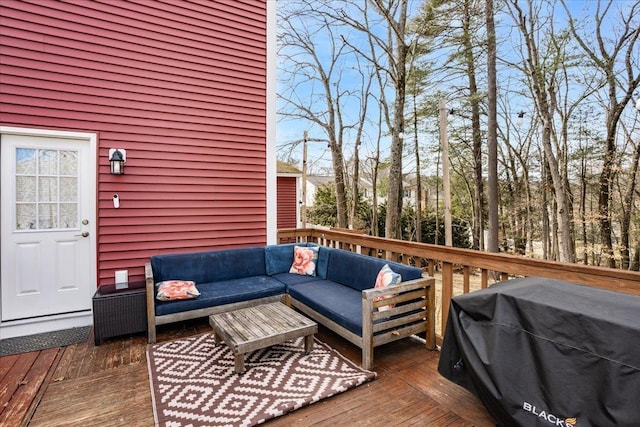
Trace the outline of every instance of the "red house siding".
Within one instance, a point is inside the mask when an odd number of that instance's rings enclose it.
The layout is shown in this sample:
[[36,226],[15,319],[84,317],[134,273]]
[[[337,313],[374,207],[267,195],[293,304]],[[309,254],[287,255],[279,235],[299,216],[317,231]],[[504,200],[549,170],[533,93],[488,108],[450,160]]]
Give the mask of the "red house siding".
[[[98,134],[98,241],[98,283],[112,282],[115,270],[128,269],[130,281],[143,280],[143,266],[152,254],[266,244],[266,2],[253,0],[179,1],[112,0],[28,1],[1,0],[0,7],[1,100],[0,121],[3,125],[94,132]],[[126,175],[109,175],[108,148],[124,148],[127,152]],[[112,194],[119,193],[120,209],[113,209]]]
[[298,206],[297,185],[297,181],[296,177],[291,177],[277,176],[277,229],[290,228],[297,228],[297,212]]

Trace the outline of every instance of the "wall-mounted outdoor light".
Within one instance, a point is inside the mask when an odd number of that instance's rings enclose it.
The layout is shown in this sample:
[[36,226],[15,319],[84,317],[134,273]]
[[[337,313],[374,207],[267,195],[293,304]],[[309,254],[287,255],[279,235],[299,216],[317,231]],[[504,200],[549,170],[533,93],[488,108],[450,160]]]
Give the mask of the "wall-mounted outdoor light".
[[112,175],[124,175],[124,167],[126,160],[126,149],[110,149],[109,154],[110,170]]

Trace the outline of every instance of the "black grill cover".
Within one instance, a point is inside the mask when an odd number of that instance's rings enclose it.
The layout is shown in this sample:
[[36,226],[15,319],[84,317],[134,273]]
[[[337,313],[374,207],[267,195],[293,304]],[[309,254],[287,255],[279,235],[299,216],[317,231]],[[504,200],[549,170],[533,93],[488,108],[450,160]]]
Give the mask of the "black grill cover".
[[640,297],[547,279],[530,277],[496,284],[487,289],[452,298],[438,370],[446,378],[477,395],[499,426],[599,426],[640,426]]

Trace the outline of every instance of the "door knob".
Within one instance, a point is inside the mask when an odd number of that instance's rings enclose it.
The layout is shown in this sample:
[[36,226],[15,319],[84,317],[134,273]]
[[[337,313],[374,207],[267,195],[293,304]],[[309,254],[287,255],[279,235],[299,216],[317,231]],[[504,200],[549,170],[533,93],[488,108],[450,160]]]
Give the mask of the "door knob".
[[85,231],[78,235],[74,235],[77,237],[87,237],[89,236],[89,232],[87,231]]

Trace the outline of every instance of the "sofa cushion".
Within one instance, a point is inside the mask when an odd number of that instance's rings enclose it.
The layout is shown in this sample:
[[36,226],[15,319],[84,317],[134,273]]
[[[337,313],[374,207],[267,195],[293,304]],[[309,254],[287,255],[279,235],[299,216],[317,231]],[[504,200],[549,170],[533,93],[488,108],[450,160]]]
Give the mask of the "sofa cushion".
[[302,283],[293,285],[288,288],[289,295],[296,300],[308,306],[315,311],[323,315],[356,334],[361,336],[362,332],[362,296],[361,292],[354,289],[329,280],[318,280],[310,282]]
[[394,262],[367,256],[339,249],[332,249],[329,257],[329,261],[326,279],[346,285],[360,291],[374,287],[378,273],[386,263],[389,265],[393,271],[401,275],[403,281],[411,280],[421,278],[422,274],[421,269]]
[[[301,283],[289,286],[288,291],[290,297],[300,302],[352,332],[361,337],[362,335],[362,292],[329,280],[317,280],[315,281]],[[387,321],[422,312],[418,309],[410,312],[376,320],[374,324],[381,323]],[[373,335],[383,334],[388,331],[382,330]]]
[[167,280],[156,284],[156,299],[163,301],[167,301],[196,298],[200,295],[200,294],[195,285],[195,282],[191,281],[177,280]]
[[265,254],[266,274],[270,276],[281,273],[288,272],[291,266],[293,259],[293,253],[294,247],[298,244],[292,243],[293,244],[270,245],[265,247]]
[[316,276],[316,267],[319,249],[313,246],[297,246],[294,247],[293,256],[293,261],[289,273],[311,276]]
[[257,276],[237,279],[197,284],[201,296],[195,299],[166,302],[160,301],[156,301],[156,315],[163,315],[233,303],[277,295],[285,294],[285,284],[266,276]]
[[328,247],[322,246],[318,246],[319,250],[318,258],[316,268],[316,274],[319,278],[323,279],[327,279],[327,274],[330,254],[333,249]]
[[201,283],[214,282],[254,276],[262,276],[266,274],[265,263],[264,247],[246,248],[204,252],[157,255],[150,258],[155,282],[174,279],[178,277],[182,279],[195,281],[199,289]]
[[326,278],[330,248],[311,243],[291,243],[293,244],[270,245],[265,247],[265,254],[266,274],[270,276],[282,273],[288,273],[293,262],[293,252],[295,246],[318,247],[318,258],[316,264],[316,275],[322,279]]
[[316,276],[309,276],[290,273],[279,273],[272,276],[271,277],[281,282],[287,286],[287,287],[301,283],[306,283],[308,282],[322,280]]

